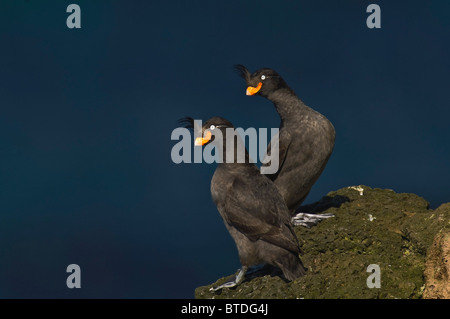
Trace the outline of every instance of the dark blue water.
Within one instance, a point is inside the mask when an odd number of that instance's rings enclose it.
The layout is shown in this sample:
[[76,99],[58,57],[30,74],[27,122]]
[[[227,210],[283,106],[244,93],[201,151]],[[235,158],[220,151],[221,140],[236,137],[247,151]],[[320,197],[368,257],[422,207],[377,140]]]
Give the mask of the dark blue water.
[[[366,27],[368,1],[273,2],[149,1],[77,1],[81,8],[81,29],[68,29],[66,7],[74,1],[9,1],[0,2],[0,298],[73,298],[192,298],[195,287],[208,284],[240,267],[236,250],[210,197],[209,184],[215,165],[171,163],[170,152],[175,142],[169,138],[178,118],[189,115],[202,120],[217,115],[227,118],[239,127],[277,127],[279,119],[271,103],[261,97],[246,97],[244,83],[232,70],[233,64],[242,63],[252,70],[262,67],[275,68],[306,103],[328,117],[337,130],[336,147],[328,165],[306,201],[311,203],[332,190],[360,184],[415,193],[427,199],[433,208],[449,200],[450,151],[449,142],[450,5],[446,3],[410,1],[398,4],[378,0],[382,13],[382,29],[372,30]],[[70,263],[81,266],[81,289],[68,289],[66,268]]]

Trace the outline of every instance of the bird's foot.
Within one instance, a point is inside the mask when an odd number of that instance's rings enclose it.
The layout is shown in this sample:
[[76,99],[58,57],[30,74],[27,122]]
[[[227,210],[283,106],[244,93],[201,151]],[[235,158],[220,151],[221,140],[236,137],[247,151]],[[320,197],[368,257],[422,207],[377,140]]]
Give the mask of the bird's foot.
[[209,289],[210,291],[215,292],[224,288],[229,288],[234,287],[238,285],[244,280],[247,269],[247,267],[243,266],[239,271],[234,280],[230,281],[218,286],[219,287],[213,287]]
[[335,217],[334,215],[330,213],[322,214],[313,214],[301,213],[297,213],[291,220],[292,224],[296,226],[303,226],[309,228],[316,225],[323,220],[328,218]]

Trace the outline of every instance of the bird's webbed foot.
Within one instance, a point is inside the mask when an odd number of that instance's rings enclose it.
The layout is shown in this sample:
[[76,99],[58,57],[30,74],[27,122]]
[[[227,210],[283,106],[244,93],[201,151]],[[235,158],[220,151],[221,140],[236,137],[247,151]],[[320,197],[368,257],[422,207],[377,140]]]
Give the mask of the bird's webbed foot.
[[323,220],[328,218],[335,217],[334,215],[330,213],[322,214],[315,214],[301,213],[297,213],[291,220],[292,224],[296,226],[303,226],[309,228],[316,225]]
[[215,292],[224,288],[229,288],[234,287],[238,285],[244,280],[246,271],[247,271],[248,267],[244,266],[243,266],[235,276],[235,279],[231,281],[225,283],[214,288],[215,287],[210,288],[210,292],[211,291]]

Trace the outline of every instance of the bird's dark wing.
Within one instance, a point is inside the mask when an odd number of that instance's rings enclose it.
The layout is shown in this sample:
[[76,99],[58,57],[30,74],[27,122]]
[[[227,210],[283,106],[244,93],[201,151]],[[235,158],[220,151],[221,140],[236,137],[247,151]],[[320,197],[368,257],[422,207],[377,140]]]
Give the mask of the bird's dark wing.
[[236,178],[231,186],[227,191],[226,197],[222,207],[221,213],[226,223],[234,227],[246,236],[253,241],[262,240],[296,253],[300,252],[297,239],[290,223],[290,218],[289,213],[283,199],[279,193],[275,185],[268,179],[259,173],[258,175],[252,176],[251,182],[246,182],[249,176]]
[[266,174],[271,180],[275,180],[282,168],[286,158],[289,147],[291,144],[291,136],[287,130],[280,130],[276,137],[278,138],[273,138],[269,144],[266,151],[266,156],[263,160],[262,169],[263,174],[264,172],[264,168],[270,166],[270,161],[266,164],[267,158],[267,154],[272,154],[272,147],[278,147],[279,157],[279,166],[276,174]]

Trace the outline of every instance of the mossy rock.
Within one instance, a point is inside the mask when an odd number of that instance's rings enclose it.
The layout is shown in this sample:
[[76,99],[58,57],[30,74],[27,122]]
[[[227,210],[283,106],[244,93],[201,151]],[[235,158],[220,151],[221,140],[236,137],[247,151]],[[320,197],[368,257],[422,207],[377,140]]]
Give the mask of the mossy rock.
[[[392,190],[372,188],[365,186],[343,188],[329,193],[318,202],[301,208],[302,211],[310,213],[332,213],[336,217],[327,219],[312,228],[294,227],[303,252],[301,257],[304,264],[308,269],[307,275],[291,282],[287,282],[275,272],[258,276],[248,276],[245,281],[235,288],[226,288],[213,293],[209,289],[225,282],[227,278],[222,278],[211,285],[199,287],[195,290],[195,298],[233,298],[238,299],[263,298],[421,298],[425,286],[424,272],[427,252],[437,234],[444,229],[450,229],[450,204],[444,204],[435,210],[429,210],[429,202],[414,194],[396,193]],[[367,284],[368,277],[372,274],[366,270],[370,264],[379,265],[381,273],[381,288],[369,288]]]

